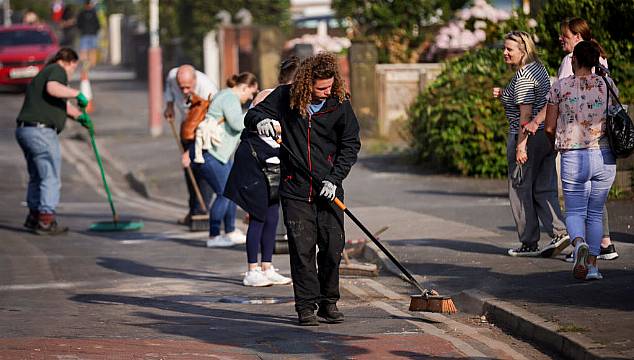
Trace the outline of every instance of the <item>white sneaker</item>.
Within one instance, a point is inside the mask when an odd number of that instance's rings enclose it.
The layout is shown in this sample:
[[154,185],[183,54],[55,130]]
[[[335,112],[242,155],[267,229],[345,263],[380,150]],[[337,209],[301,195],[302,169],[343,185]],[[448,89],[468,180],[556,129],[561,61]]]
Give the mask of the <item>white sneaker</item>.
[[245,244],[246,242],[246,236],[241,230],[237,229],[235,229],[235,230],[229,233],[225,233],[224,236],[226,237],[236,245]]
[[264,287],[273,285],[273,282],[267,278],[261,270],[258,268],[256,269],[247,271],[243,280],[243,284],[246,286],[255,287]]
[[585,278],[585,280],[598,280],[603,279],[603,277],[601,273],[599,271],[597,267],[590,264],[588,264],[588,272]]
[[292,282],[291,278],[286,277],[278,273],[277,271],[278,270],[273,267],[271,267],[262,273],[275,285],[286,285],[291,283]]
[[574,278],[582,280],[585,279],[588,273],[587,258],[589,254],[589,250],[588,245],[584,242],[578,242],[575,247],[574,253],[574,257],[573,274]]
[[218,235],[206,241],[206,246],[210,248],[217,247],[230,247],[235,245],[235,243],[229,239],[229,238],[224,235]]

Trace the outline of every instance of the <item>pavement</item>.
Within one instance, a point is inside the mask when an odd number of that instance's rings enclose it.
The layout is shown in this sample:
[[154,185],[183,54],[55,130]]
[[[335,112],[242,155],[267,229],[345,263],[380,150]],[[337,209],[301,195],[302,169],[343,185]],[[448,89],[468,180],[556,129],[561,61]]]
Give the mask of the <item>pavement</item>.
[[[205,233],[190,233],[175,225],[176,218],[185,214],[185,188],[176,144],[166,123],[163,136],[149,137],[146,84],[127,79],[123,71],[120,78],[93,81],[96,137],[120,213],[125,218],[142,218],[146,225],[142,233],[98,234],[77,230],[64,237],[43,239],[20,230],[23,214],[10,205],[0,210],[0,233],[4,243],[0,255],[0,314],[0,359],[76,356],[80,358],[112,358],[124,354],[147,358],[196,358],[206,354],[230,358],[535,358],[634,358],[633,266],[634,262],[634,201],[613,201],[608,204],[613,238],[620,256],[617,260],[599,262],[605,280],[594,282],[577,282],[571,276],[571,266],[560,259],[512,258],[506,255],[507,248],[518,246],[504,181],[442,175],[410,165],[400,156],[362,154],[345,183],[347,206],[370,230],[390,226],[380,239],[425,286],[453,296],[460,313],[450,316],[406,311],[413,289],[397,276],[394,266],[373,246],[369,244],[363,260],[377,262],[383,269],[379,278],[343,278],[341,307],[348,318],[344,324],[307,329],[296,327],[290,287],[269,287],[255,292],[240,285],[245,259],[243,247],[227,249],[204,249]],[[60,216],[74,229],[87,228],[92,221],[107,219],[109,213],[86,135],[79,126],[70,126],[62,138],[65,166]],[[23,198],[25,175],[23,160],[16,155],[10,120],[3,120],[1,168],[3,172],[22,174],[0,186],[3,204],[18,204]],[[0,96],[8,114],[20,108],[13,94]],[[363,239],[361,231],[348,221],[346,225],[347,239]],[[276,254],[275,265],[288,275],[288,256]]]

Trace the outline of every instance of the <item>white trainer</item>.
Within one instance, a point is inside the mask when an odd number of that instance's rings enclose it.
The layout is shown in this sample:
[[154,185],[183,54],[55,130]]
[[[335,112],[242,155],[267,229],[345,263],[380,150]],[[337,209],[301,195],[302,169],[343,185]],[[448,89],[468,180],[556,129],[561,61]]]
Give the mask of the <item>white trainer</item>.
[[229,238],[224,235],[218,235],[212,238],[211,238],[206,242],[206,246],[210,248],[217,247],[230,247],[235,245],[235,243],[229,239]]
[[262,273],[275,285],[287,285],[291,283],[292,282],[291,278],[286,277],[278,273],[276,268],[272,267],[271,267]]
[[603,277],[601,273],[599,271],[597,267],[590,264],[588,264],[588,272],[585,278],[585,280],[598,280],[603,279]]
[[225,233],[225,236],[236,245],[245,244],[246,242],[246,236],[241,230],[237,229],[235,229],[235,230],[229,233]]
[[246,286],[255,287],[264,287],[273,285],[273,282],[267,278],[261,270],[258,268],[254,270],[250,270],[246,272],[242,283]]

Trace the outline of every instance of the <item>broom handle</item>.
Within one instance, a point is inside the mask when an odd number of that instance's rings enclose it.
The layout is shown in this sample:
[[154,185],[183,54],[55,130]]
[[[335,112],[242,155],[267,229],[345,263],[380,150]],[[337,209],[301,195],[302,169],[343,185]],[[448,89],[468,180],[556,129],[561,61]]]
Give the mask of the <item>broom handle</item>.
[[[341,200],[335,197],[333,202],[349,217],[392,262],[404,274],[408,281],[424,294],[428,294],[428,290],[423,288],[415,279],[412,275],[396,258],[361,222],[357,218],[346,206]],[[275,136],[274,138],[277,143],[286,150],[304,172],[312,178],[314,182],[321,184],[321,180],[316,177],[304,164],[302,160],[283,143],[279,137]]]
[[[201,208],[206,214],[207,211],[207,207],[205,203],[197,183],[193,174],[193,172],[190,166],[185,168],[187,174],[194,189],[195,194]],[[181,156],[185,152],[184,148],[180,140],[175,128],[174,121],[173,117],[168,117],[168,122],[170,125],[172,133],[177,143],[177,145],[181,152]]]
[[101,158],[95,141],[94,132],[89,130],[90,137],[92,146],[95,154],[101,174],[102,180],[107,194],[107,198],[110,206],[113,218],[113,222],[117,223],[119,219],[115,209],[110,190],[106,180],[105,174]]
[[344,211],[349,218],[354,222],[377,247],[391,260],[393,264],[397,266],[402,273],[404,274],[408,281],[424,294],[428,292],[428,290],[423,288],[415,279],[412,275],[396,258],[378,239],[374,237],[374,236],[357,218],[346,206],[342,201],[337,198],[336,197],[333,201],[340,209]]

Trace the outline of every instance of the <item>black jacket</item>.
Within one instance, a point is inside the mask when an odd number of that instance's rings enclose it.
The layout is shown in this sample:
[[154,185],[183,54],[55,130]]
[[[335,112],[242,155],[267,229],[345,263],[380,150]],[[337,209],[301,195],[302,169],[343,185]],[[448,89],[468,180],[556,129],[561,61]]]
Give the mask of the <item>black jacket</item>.
[[[274,148],[264,142],[258,135],[245,129],[241,136],[241,141],[236,151],[234,158],[234,162],[225,187],[224,196],[233,201],[258,221],[264,222],[269,205],[269,198],[267,181],[262,170],[262,164],[267,159],[279,155],[279,148]],[[252,154],[251,145],[258,156],[260,163],[255,158]]]
[[96,35],[100,28],[99,20],[96,11],[93,9],[83,9],[78,15],[76,22],[77,27],[82,35]]
[[[253,130],[257,129],[257,123],[267,118],[278,120],[281,124],[282,130],[281,136],[284,144],[303,161],[303,165],[309,168],[318,179],[330,181],[337,186],[337,197],[343,199],[342,183],[357,159],[357,155],[360,149],[359,126],[349,100],[340,103],[336,98],[328,98],[323,106],[318,112],[304,119],[298,111],[290,109],[290,85],[281,85],[256,106],[248,111],[245,117],[245,125],[247,129]],[[320,183],[316,185],[282,147],[280,153],[282,180],[280,186],[280,196],[311,202],[319,195]]]

